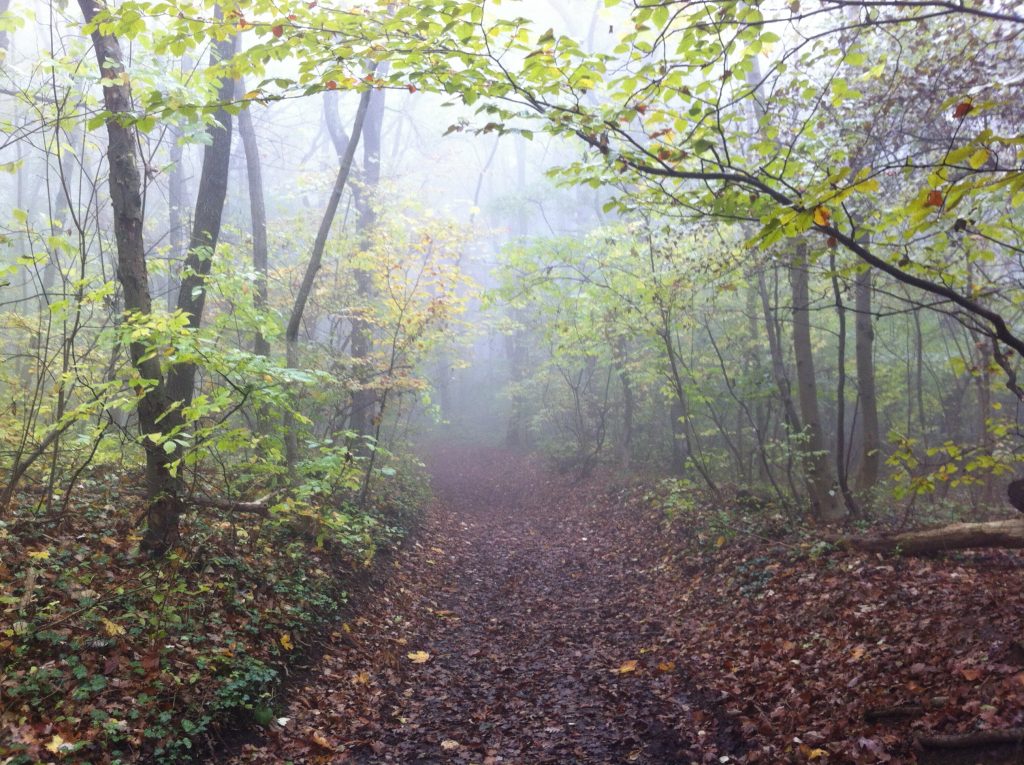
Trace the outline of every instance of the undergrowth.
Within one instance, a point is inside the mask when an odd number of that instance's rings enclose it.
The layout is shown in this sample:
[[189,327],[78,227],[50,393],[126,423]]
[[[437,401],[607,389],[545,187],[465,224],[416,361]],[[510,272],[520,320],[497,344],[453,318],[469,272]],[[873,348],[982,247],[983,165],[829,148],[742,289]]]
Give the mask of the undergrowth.
[[80,493],[72,511],[61,519],[37,514],[28,500],[0,523],[0,744],[0,761],[6,765],[58,762],[121,763],[139,761],[173,764],[192,760],[228,727],[245,720],[270,725],[274,719],[273,696],[286,668],[304,653],[318,627],[334,619],[348,599],[348,587],[379,553],[398,544],[426,500],[422,472],[407,469],[380,477],[368,509],[357,508],[355,490],[342,491],[320,505],[281,503],[264,518],[233,517],[207,511],[190,514],[183,522],[183,544],[159,562],[137,557],[139,502],[130,486],[115,482]]

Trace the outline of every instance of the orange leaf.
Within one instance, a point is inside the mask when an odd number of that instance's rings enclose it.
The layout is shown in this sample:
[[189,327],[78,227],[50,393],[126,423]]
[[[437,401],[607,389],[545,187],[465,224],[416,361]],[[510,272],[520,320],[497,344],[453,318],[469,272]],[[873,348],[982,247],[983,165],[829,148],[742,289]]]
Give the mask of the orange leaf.
[[926,202],[926,206],[933,207],[942,207],[944,199],[941,191],[937,190],[931,190],[928,194]]
[[318,732],[314,732],[312,736],[312,741],[317,745],[330,751],[334,751],[334,747],[327,739],[324,735]]
[[963,677],[967,680],[972,682],[977,680],[981,677],[982,673],[981,669],[973,668],[963,668],[960,672]]
[[968,115],[973,108],[972,101],[966,100],[957,104],[954,110],[954,118],[961,119]]
[[814,224],[818,226],[825,226],[829,225],[831,217],[831,212],[824,206],[819,206],[814,209],[813,218]]
[[617,669],[613,671],[619,674],[624,674],[631,673],[637,670],[638,666],[638,660],[629,660],[622,663]]

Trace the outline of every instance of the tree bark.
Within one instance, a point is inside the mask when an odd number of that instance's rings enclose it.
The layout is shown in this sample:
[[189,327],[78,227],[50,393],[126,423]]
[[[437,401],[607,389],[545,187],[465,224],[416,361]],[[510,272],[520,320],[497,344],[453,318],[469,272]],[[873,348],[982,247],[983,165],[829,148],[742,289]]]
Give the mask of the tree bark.
[[[298,336],[303,313],[314,283],[316,275],[320,268],[326,244],[340,201],[351,171],[355,153],[363,128],[372,90],[367,88],[361,95],[353,126],[352,133],[340,162],[339,170],[321,222],[305,272],[296,297],[286,330],[286,350],[288,367],[298,367]],[[286,459],[290,467],[298,461],[298,446],[293,417],[286,417]]]
[[835,456],[836,473],[841,494],[847,513],[855,516],[859,514],[858,509],[849,485],[846,457],[846,386],[847,378],[846,369],[847,313],[836,269],[836,259],[833,251],[830,256],[831,279],[838,321],[837,366]]
[[[245,107],[238,115],[238,128],[245,154],[253,247],[253,266],[256,274],[255,307],[261,311],[266,309],[268,301],[267,273],[268,269],[267,219],[262,176],[262,171],[257,140],[250,109]],[[254,353],[266,357],[270,355],[270,344],[257,328],[254,340]],[[239,79],[236,87],[240,99],[245,92],[244,81]]]
[[871,490],[878,481],[881,451],[878,403],[873,353],[874,349],[874,335],[872,305],[872,270],[868,268],[858,273],[855,278],[855,351],[861,432],[861,450],[856,486],[861,493]]
[[[109,179],[118,260],[117,275],[123,291],[126,312],[145,317],[152,309],[143,236],[143,213],[142,182],[136,151],[136,140],[133,130],[120,122],[118,116],[133,113],[130,87],[122,81],[123,59],[117,38],[94,30],[91,35],[101,75],[107,84],[103,86],[104,104],[111,117],[107,118]],[[178,539],[178,521],[182,508],[179,483],[171,471],[171,464],[179,457],[177,447],[170,452],[147,436],[151,434],[167,435],[182,424],[178,410],[171,410],[158,355],[149,353],[146,343],[132,342],[129,348],[130,358],[140,377],[147,382],[137,405],[139,423],[146,455],[147,501],[147,526],[141,545],[143,549],[157,555],[164,553]],[[102,7],[91,0],[78,0],[86,22],[91,21]]]
[[[377,220],[374,195],[380,181],[381,169],[381,143],[385,98],[385,90],[375,90],[371,92],[362,134],[364,151],[362,185],[355,195],[360,251],[367,251],[372,245],[372,232]],[[351,344],[351,350],[357,376],[362,384],[352,393],[352,412],[350,422],[351,429],[362,436],[374,432],[375,426],[373,421],[377,404],[377,394],[369,384],[369,378],[373,371],[369,362],[373,341],[371,324],[357,315],[353,321]],[[365,302],[369,300],[373,291],[371,274],[363,269],[356,269],[355,276],[357,291],[360,299]]]
[[629,351],[626,336],[619,335],[616,339],[612,353],[613,366],[619,379],[622,391],[622,430],[618,446],[620,465],[627,470],[631,460],[635,410],[635,396],[630,375],[626,365]]
[[[793,401],[790,381],[786,368],[782,345],[781,330],[776,320],[769,295],[763,267],[757,270],[757,287],[760,298],[768,343],[772,375],[782,403],[783,415],[782,419],[790,438],[801,432],[800,419]],[[792,472],[792,459],[787,464],[787,481],[795,498],[799,499],[799,493]]]
[[792,335],[798,382],[798,397],[804,428],[802,432],[806,440],[802,447],[804,469],[807,475],[812,513],[816,519],[827,522],[839,521],[845,514],[836,497],[835,482],[821,420],[811,341],[809,306],[809,275],[806,242],[799,240],[796,245],[790,270],[792,295],[793,327]]
[[1024,518],[1014,518],[1006,520],[972,523],[956,523],[941,527],[888,535],[857,538],[838,538],[834,540],[857,549],[870,552],[897,552],[910,555],[927,554],[950,550],[973,548],[1024,548]]
[[[188,315],[189,328],[196,331],[201,325],[206,295],[205,283],[211,269],[213,256],[219,236],[224,203],[227,193],[232,133],[232,117],[223,106],[213,114],[218,124],[208,130],[212,141],[205,147],[192,231],[178,295],[177,308]],[[187,361],[174,365],[168,374],[167,389],[172,399],[184,406],[191,403],[195,386],[196,364]],[[234,39],[215,42],[211,51],[211,66],[231,58],[234,52]],[[222,105],[230,103],[234,95],[234,81],[224,75],[218,89],[218,100]],[[220,7],[216,5],[216,16],[221,17]]]

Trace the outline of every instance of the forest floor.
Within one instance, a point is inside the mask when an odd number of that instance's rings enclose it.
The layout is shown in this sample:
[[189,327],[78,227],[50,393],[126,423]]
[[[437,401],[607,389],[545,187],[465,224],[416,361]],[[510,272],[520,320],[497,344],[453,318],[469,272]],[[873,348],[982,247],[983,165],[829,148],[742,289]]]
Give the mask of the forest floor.
[[417,535],[393,558],[392,569],[356,599],[351,617],[330,633],[321,663],[290,687],[287,707],[268,731],[233,752],[235,763],[497,763],[880,762],[1024,762],[1020,748],[932,752],[915,742],[932,734],[966,734],[1024,726],[1024,558],[1010,553],[963,554],[925,560],[859,554],[792,539],[716,538],[678,521],[670,527],[643,490],[601,477],[582,481],[547,470],[540,461],[497,451],[446,448],[434,454],[431,464],[437,497]]

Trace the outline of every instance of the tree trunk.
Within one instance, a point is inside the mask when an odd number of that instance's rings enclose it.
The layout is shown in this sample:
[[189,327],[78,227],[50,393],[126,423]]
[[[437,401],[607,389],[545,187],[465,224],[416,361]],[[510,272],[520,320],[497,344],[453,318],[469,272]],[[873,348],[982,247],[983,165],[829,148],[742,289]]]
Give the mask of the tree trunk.
[[[244,108],[238,115],[238,128],[245,154],[253,247],[253,267],[256,274],[255,305],[258,310],[262,311],[266,309],[268,301],[267,273],[268,269],[267,219],[261,165],[256,134],[254,128],[250,108]],[[254,353],[266,357],[270,355],[270,344],[257,328],[254,340]],[[245,93],[244,80],[238,79],[237,90],[239,99]]]
[[177,295],[180,289],[179,276],[180,262],[186,247],[184,217],[182,213],[185,203],[185,184],[183,168],[184,150],[178,139],[180,135],[179,131],[172,128],[169,132],[172,142],[169,148],[169,157],[170,167],[168,177],[168,218],[170,247],[167,258],[167,269],[164,298],[169,312],[173,312],[176,306]]
[[[371,92],[362,134],[364,151],[362,185],[355,195],[355,205],[358,213],[357,224],[360,251],[367,251],[372,245],[372,231],[376,224],[375,193],[381,176],[381,137],[384,113],[385,91],[375,90]],[[374,414],[377,404],[377,394],[368,382],[373,370],[369,359],[372,349],[372,328],[369,322],[357,315],[353,322],[351,344],[351,351],[357,377],[361,384],[352,394],[352,412],[350,422],[351,429],[362,436],[375,431]],[[367,302],[372,294],[372,275],[364,269],[358,269],[355,273],[357,292],[361,301]]]
[[833,251],[830,255],[830,271],[838,322],[837,366],[835,461],[837,480],[847,513],[855,516],[859,514],[858,509],[849,485],[846,457],[846,352],[847,330],[846,307],[843,300],[837,272],[835,255]]
[[623,403],[622,412],[622,430],[618,446],[620,464],[624,468],[629,468],[631,457],[635,410],[635,397],[629,372],[626,366],[629,351],[625,336],[619,335],[616,339],[612,355],[614,368],[619,379],[622,390]]
[[806,442],[802,445],[804,469],[807,475],[812,513],[816,519],[827,522],[843,519],[844,512],[837,500],[834,488],[835,482],[821,420],[812,350],[809,308],[809,275],[806,243],[802,240],[797,242],[790,270],[792,295],[793,327],[792,335],[798,382],[798,397],[804,430],[801,432]]
[[867,269],[858,273],[855,278],[855,349],[860,421],[861,425],[861,452],[856,485],[859,492],[870,491],[878,482],[881,444],[873,352],[874,340],[872,305],[872,271]]
[[[314,243],[310,258],[296,297],[286,330],[286,350],[288,366],[295,369],[298,365],[298,336],[303,313],[314,283],[315,277],[321,266],[322,258],[334,219],[353,164],[354,156],[362,131],[372,90],[368,89],[362,93],[354,121],[351,138],[341,159],[338,173]],[[286,417],[286,457],[289,467],[298,461],[298,446],[293,417]]]
[[[190,329],[197,330],[201,325],[206,295],[205,283],[210,271],[220,231],[223,208],[227,193],[232,133],[232,117],[224,107],[217,109],[214,116],[218,124],[208,129],[212,141],[205,146],[192,232],[184,265],[176,307],[187,315]],[[184,406],[192,402],[195,383],[196,365],[192,362],[183,362],[172,367],[168,375],[167,387],[170,398]],[[215,42],[211,51],[211,66],[230,59],[234,52],[234,39]],[[221,104],[230,103],[234,95],[234,81],[224,75],[218,89],[218,99]],[[216,16],[221,17],[220,7],[216,5]]]
[[[782,421],[791,439],[802,431],[800,419],[793,401],[790,382],[786,368],[782,345],[781,329],[777,322],[768,291],[763,267],[757,270],[757,287],[760,298],[768,343],[772,374],[782,405],[783,412]],[[792,460],[789,459],[786,471],[787,481],[795,499],[799,500],[799,494],[792,472]]]
[[[142,182],[136,154],[136,140],[132,129],[120,123],[117,116],[134,113],[130,89],[122,78],[125,68],[117,37],[101,34],[97,29],[91,35],[102,78],[105,109],[113,115],[107,120],[109,180],[118,258],[117,273],[123,292],[126,311],[143,317],[152,312],[143,235],[143,213]],[[178,449],[169,452],[146,436],[156,433],[166,435],[181,424],[179,411],[171,410],[158,355],[148,353],[149,349],[143,342],[132,342],[129,349],[131,360],[140,377],[150,382],[138,401],[138,416],[146,458],[147,498],[147,525],[141,548],[159,556],[176,542],[178,535],[178,520],[182,509],[178,480],[171,474],[171,463],[179,458]],[[87,23],[101,9],[91,0],[78,0]]]
[[1007,520],[973,523],[956,523],[941,527],[881,536],[858,538],[840,538],[836,540],[857,549],[872,552],[896,552],[913,555],[934,553],[949,550],[972,548],[1024,548],[1024,518],[1014,518]]

